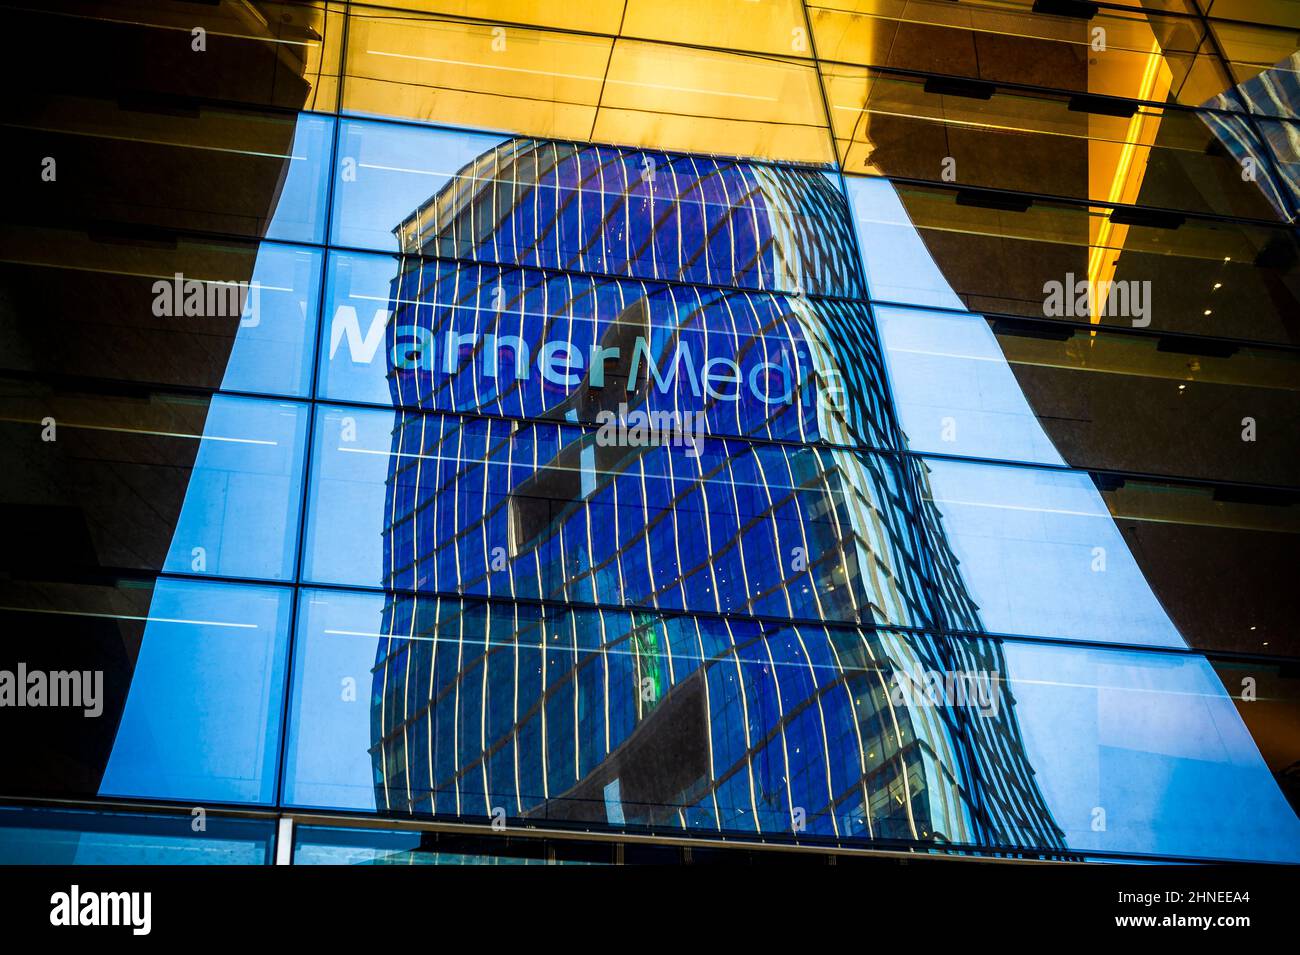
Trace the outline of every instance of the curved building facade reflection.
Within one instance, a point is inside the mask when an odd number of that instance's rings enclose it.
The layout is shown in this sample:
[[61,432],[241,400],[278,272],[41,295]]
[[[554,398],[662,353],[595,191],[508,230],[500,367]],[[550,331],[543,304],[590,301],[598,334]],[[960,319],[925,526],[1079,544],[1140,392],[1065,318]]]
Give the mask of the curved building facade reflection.
[[[930,632],[940,621],[982,631],[917,466],[888,453],[896,437],[879,348],[861,298],[863,286],[845,201],[836,180],[817,172],[710,159],[518,140],[490,150],[402,223],[388,343],[392,397],[396,411],[383,548],[387,601],[375,670],[372,720],[378,806],[386,811],[516,816],[624,825],[1063,849],[1064,844],[1026,760],[998,643],[957,641]],[[507,603],[439,599],[434,592],[531,601]],[[951,676],[948,695],[925,692],[937,674]],[[576,267],[601,278],[549,272]]]

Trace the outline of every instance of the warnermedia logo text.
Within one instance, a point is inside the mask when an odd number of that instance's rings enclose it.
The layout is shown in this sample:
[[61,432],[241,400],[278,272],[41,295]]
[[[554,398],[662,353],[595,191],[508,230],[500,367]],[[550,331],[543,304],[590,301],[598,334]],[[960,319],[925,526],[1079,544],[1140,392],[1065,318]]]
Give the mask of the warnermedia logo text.
[[[476,374],[487,379],[512,378],[524,382],[537,373],[546,384],[562,389],[573,389],[584,384],[593,389],[605,389],[612,378],[622,379],[629,394],[652,384],[661,394],[687,387],[694,396],[721,402],[740,401],[748,396],[766,405],[808,403],[804,385],[817,380],[831,408],[843,410],[847,393],[841,373],[784,348],[746,370],[729,357],[697,355],[688,341],[680,340],[658,360],[646,335],[636,335],[629,347],[595,344],[586,349],[564,339],[547,340],[534,349],[519,336],[447,331],[439,334],[421,325],[395,325],[387,358],[393,370],[452,376],[462,372],[462,355],[476,355]],[[339,306],[330,326],[328,358],[332,361],[345,355],[354,364],[368,365],[378,357],[387,330],[388,312],[378,309],[364,334],[354,307]]]

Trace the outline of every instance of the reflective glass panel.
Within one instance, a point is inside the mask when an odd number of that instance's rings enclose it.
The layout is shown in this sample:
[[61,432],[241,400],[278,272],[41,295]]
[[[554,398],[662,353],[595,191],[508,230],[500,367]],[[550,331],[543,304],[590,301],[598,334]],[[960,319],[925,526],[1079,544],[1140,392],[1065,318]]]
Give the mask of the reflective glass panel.
[[[120,0],[108,11],[93,0],[60,0],[26,9],[10,8],[0,40],[1,61],[16,66],[14,77],[24,77],[23,97],[37,96],[50,89],[127,92],[124,98],[165,110],[195,110],[204,101],[232,102],[262,107],[331,111],[336,107],[340,51],[344,27],[343,4],[318,2],[259,2],[255,13],[244,7],[214,3],[180,6],[167,0]],[[41,56],[59,59],[58,76],[33,84],[28,65]],[[202,50],[196,48],[195,28],[205,31]]]
[[[1069,858],[1082,851],[1222,858],[1297,859],[1300,826],[1209,664],[1192,656],[1041,645],[898,631],[788,625],[431,598],[316,592],[309,595],[296,659],[287,793],[296,804],[451,818],[506,818],[631,830],[645,828],[836,838],[849,844],[933,844],[1032,847]],[[440,837],[355,835],[304,838],[311,861],[396,861],[438,849]],[[349,677],[370,688],[369,706],[338,691]],[[1098,806],[1109,814],[1106,828],[1094,826]]]
[[289,591],[270,587],[163,579],[102,585],[33,580],[7,583],[0,598],[7,640],[0,691],[5,697],[11,751],[5,761],[3,792],[86,797],[92,796],[266,804],[274,798],[283,698],[290,602]]
[[819,57],[839,64],[915,70],[994,83],[1020,84],[1090,94],[1200,105],[1232,84],[1205,38],[1203,22],[1196,17],[1166,15],[1152,10],[1195,14],[1195,7],[1186,0],[1141,5],[1146,9],[1127,10],[1114,3],[1091,11],[1089,18],[1032,12],[1032,0],[962,2],[960,9],[943,0],[822,0],[808,5]]
[[330,407],[317,415],[304,576],[315,582],[705,611],[910,623],[927,616],[915,522],[907,518],[911,490],[889,457],[839,449],[756,444],[711,438],[627,436],[570,426]]
[[71,810],[0,807],[0,863],[7,865],[168,865],[203,864],[261,865],[270,863],[274,823],[268,820],[236,820],[213,815],[205,819],[203,831],[195,832],[193,815],[174,816],[140,813],[80,812]]
[[1298,498],[1295,493],[1140,480],[1055,469],[1015,467],[928,458],[925,497],[938,510],[939,546],[954,554],[961,580],[978,610],[979,630],[1148,646],[1253,649],[1250,627],[1268,628],[1278,653],[1296,645],[1286,620],[1297,612],[1296,598],[1279,568],[1295,566]]
[[1129,223],[1096,209],[1036,201],[1022,211],[1006,208],[985,196],[860,177],[847,178],[872,298],[889,302],[1100,323],[1160,332],[1282,343],[1300,342],[1299,246],[1292,230],[1236,223],[1161,219]]
[[1290,350],[1239,347],[1189,339],[1075,329],[956,313],[879,306],[874,312],[885,349],[894,399],[909,446],[918,451],[1038,463],[1293,486],[1300,485],[1300,462],[1283,450],[1300,442],[1300,359]]
[[843,197],[835,178],[821,171],[678,154],[525,139],[501,139],[402,125],[348,122],[341,131],[334,239],[337,244],[428,256],[713,285],[831,295],[859,295],[862,289]]
[[297,117],[173,102],[94,99],[84,96],[18,98],[7,119],[5,173],[37,187],[29,170],[41,169],[44,158],[53,158],[56,188],[18,189],[4,211],[5,218],[22,224],[71,225],[111,240],[143,235],[168,243],[170,231],[214,233],[225,236],[307,242],[322,242],[330,145],[334,119],[302,112]]
[[4,386],[5,431],[13,447],[24,449],[0,475],[0,494],[9,515],[11,566],[176,572],[280,580],[292,578],[301,491],[301,474],[307,410],[296,403],[228,396],[194,397],[145,391],[55,391],[39,384],[9,381]]
[[366,8],[350,14],[342,109],[353,114],[399,117],[481,129],[497,129],[526,134],[578,139],[590,134],[613,41],[609,38],[427,17],[403,11]]
[[436,832],[400,832],[369,829],[349,829],[315,826],[295,827],[294,865],[504,865],[613,864],[615,847],[609,843],[573,843],[525,837],[511,838]]
[[[51,376],[85,377],[110,381],[305,397],[309,388],[323,253],[315,249],[269,243],[259,245],[178,238],[170,243],[135,240],[108,241],[71,230],[35,229],[0,233],[0,278],[15,305],[0,317],[6,344],[0,355],[5,370]],[[56,321],[30,321],[38,313],[58,317]]]
[[1285,197],[1295,179],[1283,182],[1258,134],[1245,117],[1154,105],[1132,106],[1132,115],[1112,115],[1082,108],[1078,97],[986,88],[978,96],[956,93],[937,81],[837,67],[827,82],[839,100],[831,104],[840,158],[846,171],[1097,201],[1273,221],[1291,219]]
[[1070,846],[1082,850],[1295,862],[1300,859],[1300,821],[1284,797],[1210,663],[1199,657],[1079,648],[1008,642],[1005,646],[1007,668],[1026,753],[1050,810]]

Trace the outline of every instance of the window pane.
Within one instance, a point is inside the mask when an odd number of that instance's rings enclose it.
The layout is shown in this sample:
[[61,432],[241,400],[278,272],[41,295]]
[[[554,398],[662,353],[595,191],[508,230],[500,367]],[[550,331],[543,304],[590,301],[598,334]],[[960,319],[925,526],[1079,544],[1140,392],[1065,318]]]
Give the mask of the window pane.
[[816,170],[602,146],[491,137],[388,124],[348,122],[341,131],[334,237],[336,244],[438,257],[747,288],[847,296],[863,291],[845,204],[835,178]]
[[275,823],[271,821],[232,819],[208,815],[203,832],[194,832],[192,815],[170,816],[161,814],[90,812],[5,807],[0,809],[0,863],[7,865],[169,865],[202,864],[262,865],[270,862]]
[[[846,171],[1096,201],[1274,221],[1290,219],[1271,157],[1263,151],[1258,136],[1243,117],[1168,107],[1133,105],[1134,114],[1117,116],[1080,109],[1078,97],[988,88],[983,98],[953,94],[936,82],[846,67],[829,68],[828,85],[837,99],[831,104],[839,154]],[[1243,159],[1255,164],[1243,175]]]
[[5,762],[3,793],[119,797],[267,804],[273,799],[283,696],[290,600],[288,591],[270,587],[162,579],[152,582],[124,582],[115,586],[50,582],[13,582],[4,586],[2,615],[13,638],[7,644],[3,668],[10,694],[25,681],[26,706],[12,710],[14,754]]
[[613,864],[615,847],[609,843],[574,843],[525,837],[494,837],[436,832],[397,832],[377,830],[300,826],[295,829],[294,865],[491,865],[548,864]]
[[589,136],[613,40],[606,38],[426,17],[405,12],[372,8],[350,15],[342,109],[353,114],[408,118],[451,125],[577,139]]
[[1095,475],[1079,471],[990,465],[928,458],[926,497],[937,509],[943,544],[956,558],[960,581],[978,609],[979,628],[992,632],[1154,646],[1261,651],[1252,626],[1273,634],[1275,653],[1294,646],[1287,621],[1297,610],[1295,594],[1275,568],[1295,566],[1297,496],[1291,493]]
[[[894,397],[910,448],[918,451],[1100,469],[1294,486],[1300,485],[1300,462],[1279,450],[1300,443],[1300,357],[1286,349],[1220,347],[1190,339],[1064,328],[957,313],[877,306],[875,314],[885,348]],[[1275,453],[1244,439],[1243,415],[1267,432]]]
[[[850,176],[848,183],[872,297],[880,301],[1038,317],[1053,317],[1161,332],[1293,344],[1300,334],[1290,316],[1300,313],[1295,276],[1300,273],[1300,246],[1290,230],[1235,223],[1197,221],[1123,224],[1097,210],[1036,201],[1025,212],[983,206],[961,193]],[[1091,286],[1096,308],[1082,295]],[[1124,294],[1109,295],[1112,286],[1123,286]]]
[[1003,647],[1027,754],[1051,811],[1072,849],[1296,862],[1300,857],[1300,825],[1210,665],[1203,658],[1007,642]]
[[[267,243],[260,245],[176,238],[171,244],[142,240],[103,241],[72,230],[34,229],[0,235],[0,277],[15,305],[0,320],[8,345],[0,355],[5,371],[215,390],[219,389],[287,396],[307,395],[319,295],[321,252],[307,248]],[[26,316],[42,312],[58,320],[31,322]],[[245,285],[232,293],[230,283]],[[186,315],[186,299],[194,303]]]
[[333,118],[306,113],[290,116],[185,104],[178,107],[168,99],[136,103],[127,97],[116,101],[67,96],[20,98],[6,135],[12,146],[5,156],[6,173],[26,183],[45,157],[54,158],[57,189],[19,189],[5,211],[6,218],[23,224],[66,225],[109,239],[157,235],[156,230],[213,233],[224,236],[319,243],[323,238],[325,191]]
[[9,513],[13,566],[192,572],[223,576],[283,580],[292,577],[307,410],[299,404],[217,395],[210,399],[146,392],[137,396],[56,391],[39,384],[10,382],[4,398],[7,440],[28,450],[6,471],[0,485],[0,497]]
[[[474,820],[492,817],[636,831],[645,828],[837,838],[846,844],[1027,846],[1073,859],[1079,852],[1150,853],[1197,857],[1295,859],[1299,825],[1222,686],[1205,660],[1190,656],[1046,645],[905,631],[762,625],[743,621],[588,610],[549,610],[500,602],[316,592],[309,595],[296,659],[289,788],[297,804]],[[468,851],[451,836],[306,830],[299,837],[297,862],[406,862]],[[348,678],[371,690],[368,708],[350,696]]]
[[[192,8],[161,0],[127,0],[115,4],[110,15],[86,0],[44,5],[51,9],[13,9],[8,15],[9,23],[2,38],[6,61],[31,60],[34,53],[57,55],[60,61],[57,89],[129,91],[161,108],[186,109],[206,100],[288,109],[335,109],[343,25],[342,4],[328,11],[324,2],[260,2],[256,16],[242,8],[208,3]],[[195,51],[192,31],[198,27],[206,31],[204,49]],[[23,89],[27,98],[45,92],[37,83]],[[196,68],[195,56],[202,56],[202,68]]]

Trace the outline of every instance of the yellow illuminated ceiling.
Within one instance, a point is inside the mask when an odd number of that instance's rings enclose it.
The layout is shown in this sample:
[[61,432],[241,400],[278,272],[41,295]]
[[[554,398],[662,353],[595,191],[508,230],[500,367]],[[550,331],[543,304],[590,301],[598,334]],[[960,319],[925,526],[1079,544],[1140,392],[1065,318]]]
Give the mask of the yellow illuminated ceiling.
[[[1119,0],[1089,19],[1032,13],[1032,0],[531,0],[400,0],[396,4],[299,3],[226,0],[210,5],[177,5],[158,0],[113,4],[71,0],[51,15],[148,24],[182,44],[193,22],[203,22],[213,43],[266,43],[287,75],[309,86],[305,108],[550,138],[822,164],[852,173],[1011,190],[1096,205],[1047,217],[1023,217],[1016,229],[1061,229],[1054,241],[1089,247],[1087,274],[1096,283],[1112,278],[1123,251],[1145,241],[1111,220],[1108,206],[1136,204],[1156,154],[1180,157],[1180,170],[1204,161],[1206,132],[1194,114],[1165,105],[1201,106],[1264,70],[1290,71],[1300,40],[1292,15],[1297,0],[1214,0],[1206,17],[1188,0]],[[1144,100],[1130,117],[1076,105],[1079,96]],[[947,206],[932,229],[978,229],[979,211]],[[278,74],[262,80],[268,106],[288,87]],[[912,195],[907,210],[919,224],[930,214],[926,199]],[[958,162],[953,178],[941,175],[945,158]],[[1260,218],[1253,209],[1205,209]]]
[[[1143,80],[1154,55],[1169,100],[1195,107],[1292,55],[1300,44],[1294,21],[1295,0],[1214,0],[1207,19],[1190,0],[1119,0],[1089,19],[1032,13],[1032,0],[540,0],[398,0],[392,3],[298,3],[225,0],[209,6],[146,0],[116,4],[70,0],[55,14],[153,25],[177,33],[201,21],[215,38],[268,43],[312,85],[306,108],[390,117],[519,134],[818,163],[843,162],[847,170],[872,172],[874,70],[965,78],[1001,85],[1133,98],[1152,93]],[[1113,149],[1092,151],[1107,170],[1088,174],[1097,199],[1113,192]],[[929,122],[981,125],[967,104],[947,96],[955,115],[927,113]],[[1036,127],[1042,116],[988,116],[991,128]],[[1114,141],[1127,137],[1085,124],[1065,134]]]
[[[583,3],[408,0],[399,8],[351,5],[343,48],[342,110],[528,135],[819,163],[842,162],[849,171],[888,172],[871,164],[874,69],[963,77],[995,83],[1128,98],[1153,94],[1144,81],[1153,55],[1160,63],[1160,99],[1200,106],[1234,82],[1202,19],[1185,0],[1165,0],[1155,12],[1135,4],[1108,8],[1090,20],[1033,14],[1029,0],[808,0],[636,0]],[[1234,23],[1216,41],[1239,52],[1243,64],[1279,61],[1294,51],[1298,38],[1289,31]],[[1092,152],[1106,170],[1089,174],[1093,197],[1103,201],[1111,195],[1120,150],[1105,148]],[[1129,131],[1091,130],[1085,113],[1065,135],[1124,142]],[[993,117],[994,127],[1004,127],[1036,120],[1031,117]],[[1279,15],[1272,5],[1259,5],[1264,22]],[[937,124],[957,121],[942,113],[926,117]],[[1234,16],[1250,16],[1246,4],[1235,3]],[[1133,134],[1152,132],[1149,123]]]

